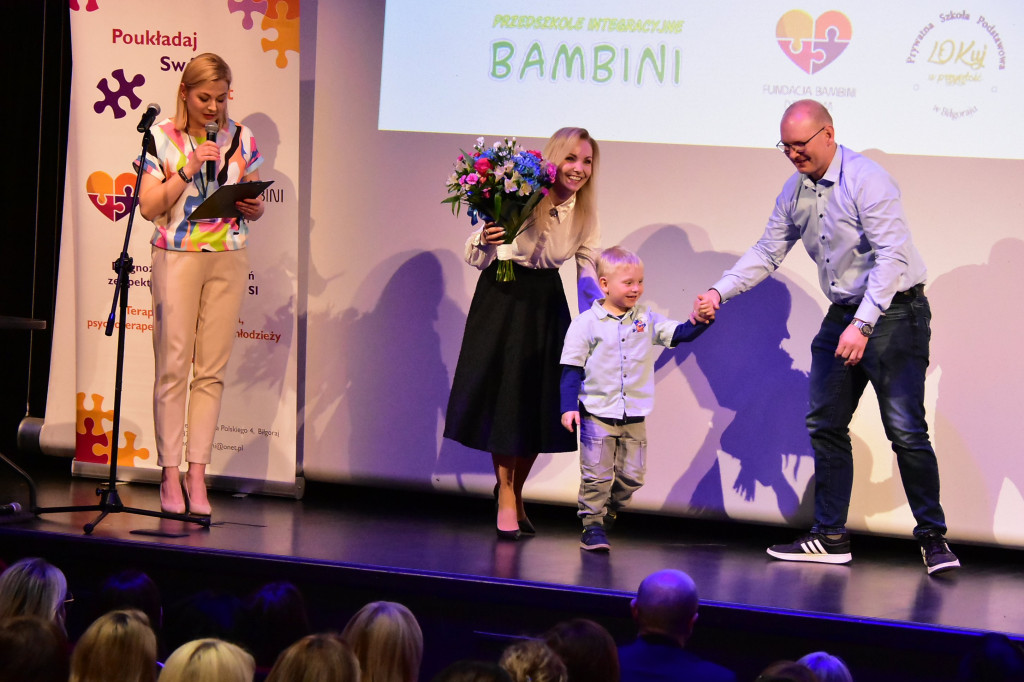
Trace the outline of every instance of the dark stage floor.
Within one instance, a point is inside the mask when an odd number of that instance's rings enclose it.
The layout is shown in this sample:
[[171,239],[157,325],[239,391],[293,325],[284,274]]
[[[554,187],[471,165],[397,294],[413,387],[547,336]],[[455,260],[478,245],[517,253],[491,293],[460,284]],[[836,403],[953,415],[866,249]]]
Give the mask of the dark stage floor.
[[[513,543],[496,541],[492,527],[494,514],[489,500],[314,483],[303,501],[258,496],[239,497],[212,491],[215,526],[207,530],[189,524],[123,513],[110,515],[93,531],[92,540],[276,558],[325,565],[374,567],[384,571],[502,583],[538,585],[579,592],[627,595],[652,571],[668,567],[684,570],[696,580],[705,605],[845,620],[904,624],[974,632],[995,631],[1018,637],[1024,634],[1024,574],[1020,552],[955,544],[963,569],[929,578],[913,541],[855,536],[852,564],[841,566],[770,561],[763,549],[770,543],[791,540],[792,530],[626,513],[610,537],[614,549],[607,555],[580,551],[573,508],[535,505],[530,508],[538,536]],[[63,467],[32,471],[38,486],[40,507],[95,504],[97,480],[72,478]],[[96,517],[93,512],[47,514],[19,523],[0,526],[0,548],[26,532],[82,537],[82,526]],[[135,484],[118,486],[124,505],[158,510],[157,486]],[[26,503],[25,488],[5,467],[0,467],[0,503],[16,500]],[[178,534],[182,537],[145,536],[137,531]]]

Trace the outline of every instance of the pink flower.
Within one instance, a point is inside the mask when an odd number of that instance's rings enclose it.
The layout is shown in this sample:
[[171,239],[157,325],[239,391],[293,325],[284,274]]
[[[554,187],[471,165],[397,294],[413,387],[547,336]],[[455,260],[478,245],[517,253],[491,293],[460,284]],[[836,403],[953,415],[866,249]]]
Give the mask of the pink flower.
[[477,173],[471,173],[465,177],[465,184],[471,184],[469,185],[477,184],[480,178]]
[[491,168],[491,160],[485,157],[481,157],[476,160],[474,167],[481,175],[486,175]]
[[464,156],[461,154],[459,154],[457,158],[457,161],[460,162],[464,160]]

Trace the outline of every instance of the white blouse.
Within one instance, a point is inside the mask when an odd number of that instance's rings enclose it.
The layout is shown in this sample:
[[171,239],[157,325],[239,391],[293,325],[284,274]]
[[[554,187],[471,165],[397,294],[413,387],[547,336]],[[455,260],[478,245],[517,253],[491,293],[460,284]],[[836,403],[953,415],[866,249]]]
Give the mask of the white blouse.
[[[536,211],[526,222],[523,229],[511,244],[510,255],[513,262],[531,269],[556,269],[573,256],[577,260],[577,280],[590,276],[596,282],[596,262],[600,241],[600,230],[596,226],[589,235],[582,234],[583,226],[577,224],[575,209],[576,194],[560,205],[551,207],[548,212]],[[482,227],[469,235],[465,245],[465,259],[468,264],[482,270],[489,266],[496,258],[497,246],[481,242]]]

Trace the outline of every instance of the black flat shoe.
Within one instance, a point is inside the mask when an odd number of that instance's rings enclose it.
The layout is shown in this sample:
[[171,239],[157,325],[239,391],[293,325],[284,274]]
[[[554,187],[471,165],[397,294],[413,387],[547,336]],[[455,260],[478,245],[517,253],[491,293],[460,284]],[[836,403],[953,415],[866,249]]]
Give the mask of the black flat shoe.
[[536,530],[529,518],[525,518],[518,521],[520,533],[524,535],[536,535]]
[[499,528],[500,529],[496,529],[497,536],[499,540],[516,541],[520,540],[521,531],[517,529],[517,530],[506,531]]

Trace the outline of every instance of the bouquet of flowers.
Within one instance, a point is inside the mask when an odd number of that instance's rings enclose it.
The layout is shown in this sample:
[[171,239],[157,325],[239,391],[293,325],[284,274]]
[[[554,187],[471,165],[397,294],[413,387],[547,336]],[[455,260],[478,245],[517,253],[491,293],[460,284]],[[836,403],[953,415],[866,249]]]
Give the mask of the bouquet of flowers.
[[457,215],[460,207],[464,202],[473,225],[480,219],[494,222],[504,228],[504,243],[498,246],[498,264],[497,281],[513,281],[515,277],[511,262],[511,244],[538,203],[548,192],[556,177],[556,165],[544,160],[540,151],[521,149],[515,138],[498,140],[490,148],[484,147],[484,137],[479,137],[471,154],[463,152],[457,158],[453,173],[448,177],[446,185],[450,196],[441,202],[450,204],[453,214]]

